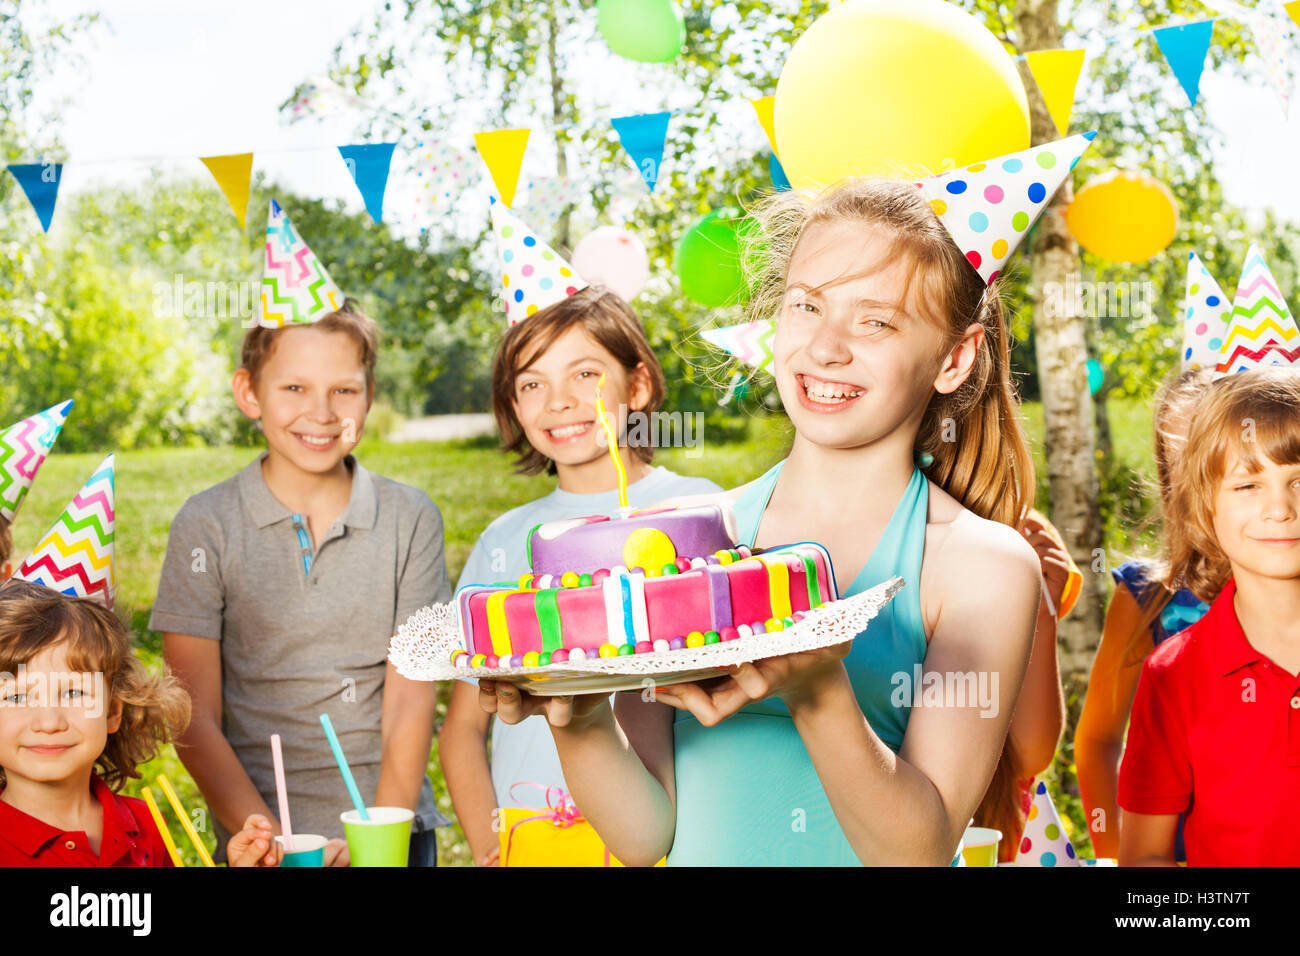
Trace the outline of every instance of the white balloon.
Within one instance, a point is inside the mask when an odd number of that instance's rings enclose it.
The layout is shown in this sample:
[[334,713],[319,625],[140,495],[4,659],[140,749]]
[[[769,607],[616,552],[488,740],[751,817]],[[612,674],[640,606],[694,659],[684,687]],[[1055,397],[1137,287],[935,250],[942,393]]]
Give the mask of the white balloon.
[[647,251],[639,238],[628,230],[613,225],[598,228],[583,238],[577,245],[571,258],[571,263],[580,276],[592,286],[603,286],[630,303],[642,289],[649,276],[649,263]]

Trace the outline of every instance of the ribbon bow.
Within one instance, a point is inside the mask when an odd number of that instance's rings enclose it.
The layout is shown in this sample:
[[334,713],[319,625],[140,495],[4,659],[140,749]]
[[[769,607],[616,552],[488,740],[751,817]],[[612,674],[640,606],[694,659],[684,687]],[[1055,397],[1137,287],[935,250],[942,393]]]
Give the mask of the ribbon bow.
[[[504,859],[508,862],[515,829],[526,823],[547,820],[554,826],[566,829],[574,825],[587,822],[578,809],[570,794],[562,788],[544,785],[532,782],[519,782],[511,786],[510,793],[512,799],[518,800],[514,792],[516,787],[523,786],[535,787],[544,791],[546,796],[546,809],[537,808],[536,815],[522,819],[511,826]],[[604,864],[607,868],[610,864],[610,852],[605,848],[604,855]]]

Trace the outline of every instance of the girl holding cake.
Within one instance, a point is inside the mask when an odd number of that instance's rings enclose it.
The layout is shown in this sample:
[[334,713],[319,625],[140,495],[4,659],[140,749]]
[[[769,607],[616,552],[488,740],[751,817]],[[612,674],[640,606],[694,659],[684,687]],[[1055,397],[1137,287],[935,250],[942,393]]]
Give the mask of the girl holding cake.
[[[752,314],[777,321],[773,372],[796,433],[790,455],[759,479],[728,494],[739,524],[739,543],[753,548],[811,539],[829,549],[846,597],[897,575],[907,584],[853,644],[757,661],[713,682],[659,688],[654,704],[620,694],[617,720],[605,697],[535,699],[504,683],[480,682],[480,703],[507,723],[546,710],[570,790],[613,854],[626,863],[651,864],[668,850],[670,865],[949,864],[957,859],[962,834],[994,774],[1029,659],[1041,593],[1039,559],[1016,530],[1032,505],[1033,473],[1009,377],[1006,320],[995,276],[1015,245],[988,229],[987,205],[1006,200],[1018,208],[1004,231],[1019,241],[1091,138],[1089,134],[921,182],[847,181],[810,203],[789,192],[766,200],[757,213],[764,253]],[[983,675],[996,690],[994,707],[919,705],[897,690],[916,665],[942,676]]]

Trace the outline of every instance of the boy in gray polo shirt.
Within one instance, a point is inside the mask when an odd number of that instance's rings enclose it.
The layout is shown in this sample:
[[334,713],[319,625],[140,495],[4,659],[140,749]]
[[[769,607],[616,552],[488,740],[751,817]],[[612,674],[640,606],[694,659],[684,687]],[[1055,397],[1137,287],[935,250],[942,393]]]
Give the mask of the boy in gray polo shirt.
[[[251,812],[279,820],[269,737],[281,734],[293,831],[341,838],[340,812],[352,806],[318,718],[328,712],[363,797],[371,805],[405,806],[414,810],[411,865],[435,865],[434,828],[448,822],[437,813],[426,773],[436,706],[423,686],[402,678],[386,661],[389,638],[414,610],[452,596],[444,561],[442,515],[424,492],[370,473],[351,456],[373,396],[377,332],[373,323],[349,301],[311,324],[249,330],[232,387],[240,410],[260,423],[269,448],[235,476],[190,498],[174,519],[150,628],[164,632],[165,659],[194,697],[194,719],[176,750],[209,802],[220,849]],[[327,851],[327,859],[341,863],[341,841]]]

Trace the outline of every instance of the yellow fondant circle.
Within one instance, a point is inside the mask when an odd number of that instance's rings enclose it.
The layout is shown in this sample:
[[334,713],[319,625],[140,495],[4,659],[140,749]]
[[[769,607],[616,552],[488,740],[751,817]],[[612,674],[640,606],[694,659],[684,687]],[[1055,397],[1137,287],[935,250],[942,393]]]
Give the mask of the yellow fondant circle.
[[629,568],[638,567],[659,569],[675,560],[677,556],[675,548],[670,538],[662,531],[652,528],[642,528],[634,531],[628,536],[623,549],[624,565]]

